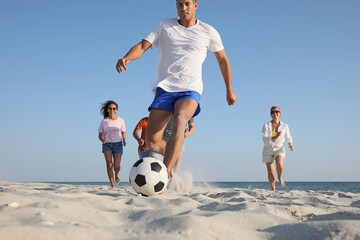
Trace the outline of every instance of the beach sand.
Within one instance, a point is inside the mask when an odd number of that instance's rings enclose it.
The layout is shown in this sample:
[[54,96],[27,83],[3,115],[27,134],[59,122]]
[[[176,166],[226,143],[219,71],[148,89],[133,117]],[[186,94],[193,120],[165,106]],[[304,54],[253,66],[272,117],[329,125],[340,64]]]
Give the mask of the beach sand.
[[275,191],[256,189],[193,187],[191,182],[177,181],[165,194],[154,197],[143,197],[136,194],[131,187],[118,187],[114,189],[106,186],[76,185],[44,183],[16,182],[0,181],[0,239],[110,239],[252,239],[360,239],[360,194],[331,191]]

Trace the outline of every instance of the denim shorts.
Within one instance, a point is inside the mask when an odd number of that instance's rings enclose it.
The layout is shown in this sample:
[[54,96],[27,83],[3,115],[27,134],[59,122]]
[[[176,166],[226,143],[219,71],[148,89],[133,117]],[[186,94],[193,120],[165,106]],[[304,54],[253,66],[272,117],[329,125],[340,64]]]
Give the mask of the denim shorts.
[[114,153],[119,153],[123,154],[123,146],[122,142],[117,142],[113,143],[109,142],[106,142],[106,143],[102,145],[102,151],[104,154],[104,151],[112,151]]
[[201,109],[200,108],[200,103],[199,105],[201,95],[197,92],[193,91],[171,92],[167,92],[161,88],[159,87],[157,88],[156,89],[156,94],[154,99],[152,103],[148,108],[149,112],[152,108],[164,109],[169,111],[174,112],[174,109],[175,103],[181,100],[190,98],[195,100],[198,104],[198,106],[193,116],[195,116],[199,114]]

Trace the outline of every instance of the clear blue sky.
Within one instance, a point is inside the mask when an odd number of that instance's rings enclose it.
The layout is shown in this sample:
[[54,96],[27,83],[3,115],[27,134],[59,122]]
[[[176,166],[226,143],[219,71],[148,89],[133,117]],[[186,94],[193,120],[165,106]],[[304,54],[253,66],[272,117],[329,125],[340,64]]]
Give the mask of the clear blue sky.
[[[204,91],[201,102],[202,111],[196,119],[196,132],[187,140],[181,170],[191,172],[195,180],[220,181],[267,181],[265,165],[261,161],[262,142],[261,135],[262,125],[270,119],[269,108],[273,105],[279,106],[283,113],[281,119],[290,126],[295,152],[286,151],[284,179],[290,181],[360,181],[360,141],[358,128],[360,119],[360,14],[360,1],[317,0],[291,1],[287,0],[229,1],[200,0],[196,17],[216,28],[221,36],[232,67],[234,89],[239,98],[234,106],[228,108],[225,96],[225,86],[214,55],[210,52],[203,66]],[[0,179],[12,181],[107,181],[104,158],[101,152],[101,144],[97,137],[97,130],[102,118],[99,111],[102,102],[112,99],[119,103],[118,115],[125,120],[127,131],[127,144],[122,161],[121,178],[127,180],[131,166],[137,159],[137,143],[132,136],[132,132],[139,119],[148,114],[147,109],[153,97],[149,86],[154,76],[158,54],[155,48],[146,52],[140,59],[130,63],[126,74],[120,75],[115,71],[115,64],[131,47],[142,39],[159,20],[177,16],[175,0],[139,1],[90,1],[5,0],[0,2],[0,131]]]

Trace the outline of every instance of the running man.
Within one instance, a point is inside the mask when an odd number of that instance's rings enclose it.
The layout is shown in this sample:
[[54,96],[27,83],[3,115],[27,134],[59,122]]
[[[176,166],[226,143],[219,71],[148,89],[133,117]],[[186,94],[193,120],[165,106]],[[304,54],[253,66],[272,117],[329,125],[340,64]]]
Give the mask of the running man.
[[[134,137],[137,141],[139,145],[138,148],[138,152],[140,159],[147,157],[149,149],[146,143],[146,133],[148,122],[148,117],[145,117],[141,119],[135,127],[133,134]],[[141,137],[139,137],[139,133],[141,130]]]
[[[226,98],[229,106],[234,104],[237,97],[233,90],[230,64],[226,54],[219,34],[212,26],[201,21],[195,18],[195,13],[198,7],[198,0],[177,0],[176,3],[178,18],[168,19],[159,22],[141,42],[132,47],[126,55],[117,61],[116,68],[120,74],[127,69],[127,65],[133,60],[137,59],[147,50],[154,45],[158,49],[159,53],[156,76],[152,83],[152,90],[155,94],[155,98],[149,109],[150,113],[148,123],[146,142],[151,150],[164,155],[164,163],[167,167],[170,177],[172,177],[172,170],[180,152],[184,139],[184,133],[186,125],[190,118],[197,115],[200,111],[199,101],[203,90],[202,73],[202,64],[206,57],[208,51],[214,52],[224,79],[226,88]],[[173,115],[172,134],[167,144],[162,138],[163,132],[172,115]]]

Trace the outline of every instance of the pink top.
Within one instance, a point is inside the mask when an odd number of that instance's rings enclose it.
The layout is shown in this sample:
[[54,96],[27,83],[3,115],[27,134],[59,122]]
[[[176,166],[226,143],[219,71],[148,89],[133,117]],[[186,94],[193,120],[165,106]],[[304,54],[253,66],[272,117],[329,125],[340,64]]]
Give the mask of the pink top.
[[104,135],[101,136],[108,141],[107,142],[113,143],[116,142],[121,142],[122,140],[121,132],[125,132],[125,124],[123,119],[119,117],[116,118],[118,119],[112,120],[109,118],[107,118],[102,121],[98,130],[100,132]]

